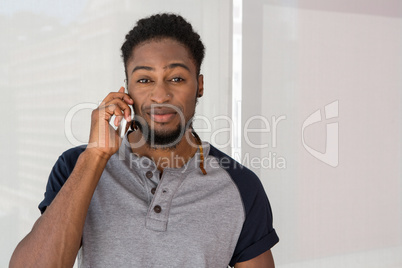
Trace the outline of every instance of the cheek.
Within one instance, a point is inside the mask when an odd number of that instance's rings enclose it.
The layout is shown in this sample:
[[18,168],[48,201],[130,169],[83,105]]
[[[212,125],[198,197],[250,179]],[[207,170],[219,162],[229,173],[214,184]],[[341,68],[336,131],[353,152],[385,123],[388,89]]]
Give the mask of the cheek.
[[129,94],[131,98],[132,98],[134,102],[133,107],[135,113],[138,114],[141,110],[141,105],[144,101],[144,96],[141,95],[136,92],[130,91]]
[[189,96],[186,98],[185,105],[185,114],[188,116],[186,117],[190,117],[194,115],[196,104],[197,99],[196,96]]
[[138,106],[136,106],[135,102],[133,106],[134,114],[137,114],[138,115],[140,110]]

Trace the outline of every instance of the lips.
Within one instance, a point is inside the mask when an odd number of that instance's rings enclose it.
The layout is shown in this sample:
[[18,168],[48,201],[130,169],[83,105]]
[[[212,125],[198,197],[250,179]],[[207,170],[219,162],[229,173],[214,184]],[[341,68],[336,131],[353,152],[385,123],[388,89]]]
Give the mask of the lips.
[[169,113],[171,114],[151,114],[151,117],[154,122],[159,123],[166,123],[172,120],[175,115],[176,114]]
[[150,116],[153,121],[157,123],[166,123],[170,121],[176,116],[177,112],[175,109],[167,107],[162,107],[164,106],[160,107],[154,107],[147,109],[149,111],[146,111]]

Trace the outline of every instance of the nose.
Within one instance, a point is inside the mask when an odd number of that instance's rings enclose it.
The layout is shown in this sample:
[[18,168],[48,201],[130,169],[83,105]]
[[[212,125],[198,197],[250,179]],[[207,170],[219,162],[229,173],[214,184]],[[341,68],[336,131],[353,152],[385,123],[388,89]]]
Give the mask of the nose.
[[168,87],[165,83],[161,82],[157,83],[156,83],[154,88],[152,89],[151,94],[150,96],[152,101],[159,104],[166,103],[169,101],[172,96],[170,92],[169,91]]

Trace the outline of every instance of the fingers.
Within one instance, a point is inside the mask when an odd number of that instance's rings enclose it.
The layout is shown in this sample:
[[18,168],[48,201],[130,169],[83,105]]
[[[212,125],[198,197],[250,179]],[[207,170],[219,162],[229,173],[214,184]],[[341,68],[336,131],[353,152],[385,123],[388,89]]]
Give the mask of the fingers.
[[100,105],[100,106],[104,105],[112,100],[117,98],[122,100],[126,102],[127,103],[132,105],[134,102],[131,98],[127,93],[124,93],[124,87],[121,87],[118,92],[113,92],[109,93],[106,97],[102,102]]
[[123,117],[129,122],[131,121],[131,110],[128,104],[132,105],[134,102],[128,94],[124,93],[124,87],[121,87],[118,92],[110,92],[107,96],[102,102],[98,108],[99,109],[104,109],[108,115],[106,120],[109,120],[112,115],[116,115],[115,124],[117,126],[119,125]]
[[115,121],[116,126],[119,124],[123,117],[129,122],[131,121],[131,110],[129,106],[123,100],[119,99],[113,99],[113,100],[109,102],[104,105],[106,106],[100,107],[100,109],[104,109],[108,116],[104,119],[108,120],[114,115],[112,114],[116,115],[116,120],[117,118],[118,122]]

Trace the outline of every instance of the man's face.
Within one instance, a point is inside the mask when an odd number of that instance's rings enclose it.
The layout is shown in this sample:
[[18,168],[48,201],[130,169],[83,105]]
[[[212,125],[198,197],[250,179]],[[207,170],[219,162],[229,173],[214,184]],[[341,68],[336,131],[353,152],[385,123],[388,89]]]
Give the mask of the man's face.
[[147,136],[147,141],[151,146],[162,147],[175,141],[178,142],[178,139],[183,132],[184,128],[194,115],[197,98],[203,94],[203,79],[202,75],[198,76],[196,70],[196,66],[190,54],[185,46],[172,39],[164,39],[160,40],[145,42],[135,47],[131,59],[127,62],[128,86],[128,92],[134,101],[134,110],[136,115],[146,122],[145,126],[140,127],[143,133],[145,134],[144,127],[148,127],[150,135]]

